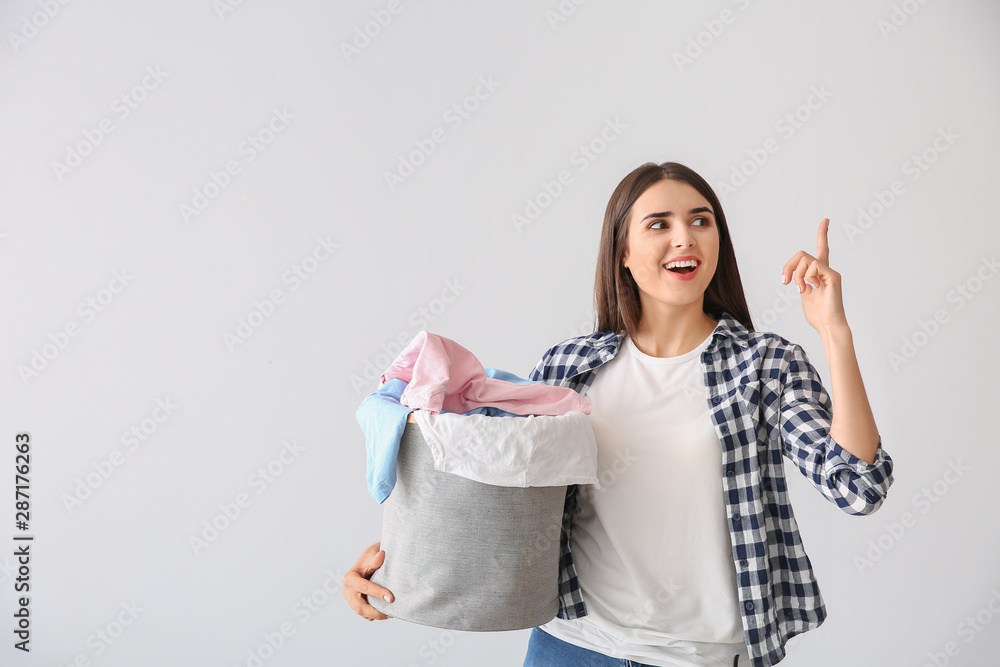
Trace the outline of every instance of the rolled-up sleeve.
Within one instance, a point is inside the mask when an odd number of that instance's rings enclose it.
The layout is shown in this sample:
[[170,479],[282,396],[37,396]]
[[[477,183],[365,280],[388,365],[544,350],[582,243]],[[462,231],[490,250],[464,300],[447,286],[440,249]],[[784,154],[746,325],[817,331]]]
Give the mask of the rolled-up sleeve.
[[792,344],[785,351],[780,378],[780,399],[779,424],[785,455],[795,463],[803,474],[825,497],[847,513],[857,515],[871,514],[881,506],[893,481],[891,457],[883,450],[880,437],[874,462],[870,464],[847,451],[829,435],[832,417],[831,400],[818,375],[800,345]]

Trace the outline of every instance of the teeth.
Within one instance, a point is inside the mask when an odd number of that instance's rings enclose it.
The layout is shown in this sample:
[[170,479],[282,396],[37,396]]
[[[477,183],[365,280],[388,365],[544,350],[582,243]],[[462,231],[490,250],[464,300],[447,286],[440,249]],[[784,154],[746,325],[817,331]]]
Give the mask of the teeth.
[[667,269],[685,267],[697,267],[698,263],[697,260],[684,260],[682,261],[673,261],[666,264],[665,266]]

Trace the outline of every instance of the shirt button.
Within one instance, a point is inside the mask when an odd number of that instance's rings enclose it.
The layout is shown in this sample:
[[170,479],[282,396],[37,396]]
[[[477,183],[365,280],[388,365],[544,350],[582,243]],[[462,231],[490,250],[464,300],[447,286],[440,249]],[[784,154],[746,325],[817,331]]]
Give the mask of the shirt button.
[[714,405],[718,405],[721,401],[721,397],[717,396],[713,396],[712,398],[712,402]]
[[748,564],[747,560],[743,559],[742,558],[739,562],[740,566],[745,568],[746,566],[747,568]]
[[721,424],[720,429],[723,433],[727,433],[729,432],[729,428],[727,424]]
[[733,516],[733,522],[735,523],[739,523],[741,519],[740,515],[737,513],[736,512]]
[[726,469],[726,475],[732,478],[735,474],[734,468],[730,467]]
[[745,609],[748,611],[752,611],[754,608],[754,603],[750,601],[747,601],[744,605]]

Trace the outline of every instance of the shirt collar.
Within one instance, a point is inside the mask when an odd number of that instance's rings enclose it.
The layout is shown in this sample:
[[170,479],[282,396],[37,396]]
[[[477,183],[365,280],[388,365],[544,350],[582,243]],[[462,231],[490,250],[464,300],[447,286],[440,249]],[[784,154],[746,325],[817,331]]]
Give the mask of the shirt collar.
[[[709,345],[709,349],[715,349],[722,344],[720,340],[728,338],[734,344],[745,349],[750,347],[750,340],[751,332],[737,320],[726,312],[712,315],[719,318],[718,323],[712,333],[713,340]],[[618,352],[620,346],[624,339],[625,333],[598,332],[599,338],[592,343],[602,363],[608,354],[612,357]]]
[[720,343],[720,338],[727,338],[734,344],[745,349],[750,348],[750,340],[751,332],[742,324],[726,312],[722,312],[719,316],[719,320],[713,334],[713,341],[710,343],[709,348],[716,348]]

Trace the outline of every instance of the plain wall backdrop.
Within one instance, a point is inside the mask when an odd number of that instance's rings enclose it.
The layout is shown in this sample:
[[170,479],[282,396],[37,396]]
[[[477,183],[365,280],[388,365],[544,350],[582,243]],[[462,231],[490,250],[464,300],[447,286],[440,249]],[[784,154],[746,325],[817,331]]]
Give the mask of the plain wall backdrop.
[[[814,253],[817,224],[830,216],[831,265],[843,275],[845,302],[867,388],[896,480],[884,505],[871,517],[850,517],[825,500],[790,466],[793,506],[829,611],[825,625],[790,642],[787,666],[995,665],[1000,647],[1000,522],[997,518],[996,333],[1000,320],[1000,233],[994,215],[1000,172],[1000,6],[988,0],[617,2],[554,0],[526,3],[390,0],[326,3],[223,0],[165,3],[17,0],[0,5],[0,171],[1,438],[0,665],[399,665],[521,665],[529,632],[474,634],[358,618],[341,598],[341,575],[380,534],[381,509],[366,491],[364,439],[354,412],[400,347],[423,329],[455,339],[488,365],[526,376],[548,346],[591,328],[595,260],[604,208],[617,182],[643,161],[677,160],[704,174],[723,199],[755,325],[802,344],[825,380],[830,377],[819,336],[805,322],[793,287],[779,284],[780,267],[800,248]],[[29,655],[15,649],[16,535],[31,534]],[[15,528],[15,436],[31,435],[29,529]]]

